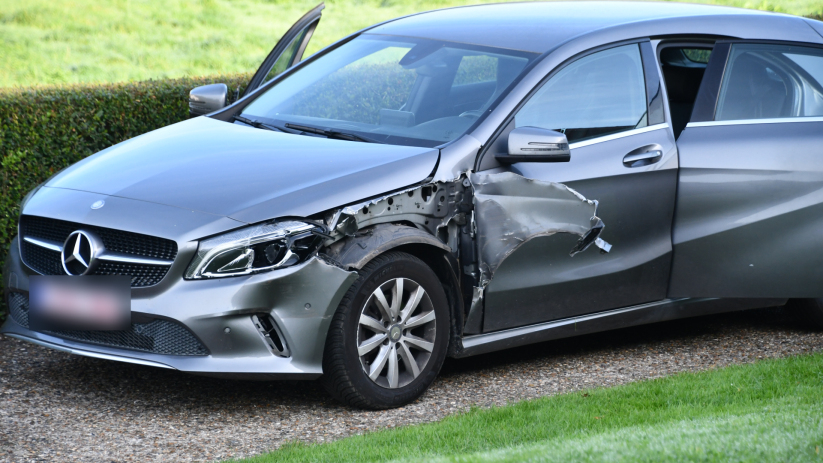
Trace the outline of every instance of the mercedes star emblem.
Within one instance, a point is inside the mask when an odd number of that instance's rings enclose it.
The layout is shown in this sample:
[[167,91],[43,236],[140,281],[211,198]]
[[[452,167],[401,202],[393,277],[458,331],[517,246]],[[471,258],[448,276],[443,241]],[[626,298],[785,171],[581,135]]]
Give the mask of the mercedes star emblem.
[[94,262],[96,251],[95,240],[85,231],[78,230],[71,233],[64,243],[61,257],[63,268],[68,275],[84,275],[88,273]]

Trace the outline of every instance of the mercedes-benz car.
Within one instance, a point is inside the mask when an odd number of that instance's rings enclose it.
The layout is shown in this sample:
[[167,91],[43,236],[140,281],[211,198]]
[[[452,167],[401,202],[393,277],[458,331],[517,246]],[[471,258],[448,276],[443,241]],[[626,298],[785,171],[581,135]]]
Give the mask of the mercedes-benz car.
[[277,44],[237,100],[226,106],[231,90],[220,84],[192,90],[190,106],[196,117],[120,143],[58,173],[27,195],[3,274],[10,317],[1,330],[8,336],[80,355],[231,378],[320,379],[333,396],[355,407],[380,409],[414,401],[433,382],[446,356],[459,358],[522,345],[610,329],[719,312],[780,305],[792,300],[818,323],[823,319],[823,253],[819,253],[823,218],[823,23],[801,17],[721,7],[670,3],[552,2],[470,6],[417,14],[381,23],[350,35],[303,60],[303,52],[319,21],[322,5],[305,15]]

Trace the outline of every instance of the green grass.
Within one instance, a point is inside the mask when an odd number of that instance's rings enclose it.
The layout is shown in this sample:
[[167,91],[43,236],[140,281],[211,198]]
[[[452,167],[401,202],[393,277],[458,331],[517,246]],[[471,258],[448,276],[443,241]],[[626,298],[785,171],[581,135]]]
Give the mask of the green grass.
[[[83,82],[113,82],[253,71],[289,26],[319,0],[278,1],[254,0],[106,0],[0,0],[0,87]],[[406,14],[444,7],[481,2],[466,0],[329,0],[322,21],[306,53],[311,53],[350,33],[377,22]],[[700,0],[705,2],[785,12],[802,15],[823,14],[823,3],[819,0]]]
[[767,361],[706,372],[680,374],[667,378],[556,396],[452,416],[440,422],[360,435],[325,444],[292,444],[272,453],[243,461],[250,462],[306,462],[310,461],[359,462],[400,460],[409,462],[422,460],[468,462],[483,461],[626,461],[723,461],[823,461],[823,354]]

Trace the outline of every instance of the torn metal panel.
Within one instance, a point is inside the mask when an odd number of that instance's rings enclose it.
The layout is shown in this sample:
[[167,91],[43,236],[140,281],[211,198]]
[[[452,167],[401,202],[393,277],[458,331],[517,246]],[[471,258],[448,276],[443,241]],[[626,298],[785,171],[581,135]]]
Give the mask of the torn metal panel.
[[477,245],[482,287],[490,281],[501,262],[523,243],[538,236],[547,236],[559,233],[571,233],[580,237],[577,244],[570,252],[571,257],[594,244],[606,253],[612,246],[598,237],[604,228],[603,222],[596,216],[598,201],[588,199],[576,191],[562,184],[529,179],[510,172],[497,173],[472,173],[469,177],[474,188],[474,200],[475,212],[479,225],[477,235]]
[[592,221],[590,230],[579,240],[577,244],[570,253],[570,257],[585,250],[593,243],[603,251],[608,252],[611,250],[611,245],[600,238],[599,235],[605,227],[601,219],[596,217],[597,208],[599,204],[596,200],[589,200],[575,190],[567,186],[566,185],[567,190],[583,201],[587,202],[594,205],[594,214],[591,220]]
[[450,244],[451,252],[457,252],[456,234],[461,226],[466,225],[472,205],[468,179],[463,178],[452,182],[438,182],[418,186],[342,208],[330,214],[326,221],[333,239],[327,245],[346,236],[353,236],[357,230],[383,223],[403,223],[412,224],[438,238],[444,243]]
[[394,198],[400,196],[405,193],[413,192],[422,188],[421,186],[414,186],[401,191],[382,196],[356,204],[345,207],[338,212],[338,214],[344,214],[354,216],[359,212],[366,208],[376,205],[388,200],[390,198]]
[[483,310],[483,305],[484,287],[473,287],[472,298],[468,314],[463,332],[466,334],[477,334],[482,332]]
[[598,203],[561,184],[528,179],[515,173],[474,173],[449,181],[436,182],[407,189],[330,212],[326,218],[329,234],[322,253],[346,269],[359,269],[376,256],[400,245],[415,243],[426,244],[446,251],[462,271],[459,290],[465,305],[462,313],[465,317],[464,333],[480,333],[483,327],[486,288],[500,263],[522,244],[536,237],[564,233],[575,234],[580,238],[569,254],[573,256],[594,244],[606,253],[612,247],[599,237],[605,225],[596,215]]

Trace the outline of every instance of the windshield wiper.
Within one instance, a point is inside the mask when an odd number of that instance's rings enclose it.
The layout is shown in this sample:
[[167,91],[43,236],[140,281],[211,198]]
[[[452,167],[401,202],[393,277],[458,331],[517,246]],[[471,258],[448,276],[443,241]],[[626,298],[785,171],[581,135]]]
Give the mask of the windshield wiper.
[[322,135],[332,139],[338,139],[371,143],[381,143],[375,140],[351,133],[337,131],[289,123],[285,123],[285,127],[307,133]]
[[380,143],[374,140],[354,134],[332,130],[323,129],[315,127],[288,123],[283,126],[281,126],[251,119],[238,115],[232,116],[236,120],[253,127],[293,134],[310,133],[325,136],[331,139],[340,139],[352,141],[356,141],[370,143]]
[[233,116],[233,118],[238,121],[251,126],[255,128],[261,128],[274,131],[279,131],[285,133],[290,133],[292,134],[299,133],[292,130],[272,124],[270,124],[259,121],[252,120],[238,115]]

